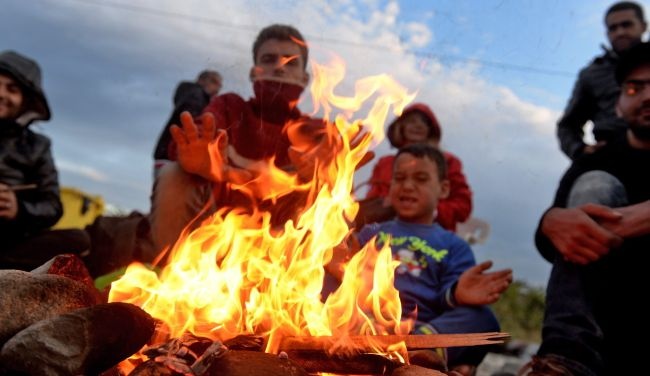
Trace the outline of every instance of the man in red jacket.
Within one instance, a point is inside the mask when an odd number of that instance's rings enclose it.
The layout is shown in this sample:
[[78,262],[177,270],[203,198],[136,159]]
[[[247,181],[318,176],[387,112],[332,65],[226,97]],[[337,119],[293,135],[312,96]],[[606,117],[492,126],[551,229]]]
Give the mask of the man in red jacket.
[[[305,164],[296,158],[296,140],[306,140],[315,142],[300,150],[313,150],[321,136],[322,120],[312,119],[302,114],[297,107],[298,100],[309,80],[307,70],[308,48],[300,32],[289,25],[271,25],[260,32],[253,46],[254,66],[249,70],[255,96],[247,100],[232,92],[213,97],[196,124],[189,112],[181,115],[182,127],[172,126],[170,130],[175,141],[178,163],[171,163],[164,167],[155,183],[150,218],[153,241],[158,252],[173,244],[181,232],[207,204],[212,206],[202,213],[210,214],[224,206],[250,208],[252,199],[260,207],[274,212],[272,219],[275,224],[281,224],[293,216],[304,203],[305,194],[288,192],[294,190],[290,186],[281,201],[272,201],[257,195],[256,189],[264,189],[264,183],[253,179],[260,164],[272,159],[276,168],[291,172],[297,171],[299,176],[311,176],[314,162]],[[245,194],[233,188],[233,184],[248,182],[253,194]]]
[[[441,128],[434,114],[426,104],[416,103],[406,108],[402,114],[389,125],[387,132],[387,137],[393,147],[397,148],[416,143],[426,143],[439,147],[441,136]],[[436,211],[435,220],[444,228],[452,231],[456,231],[456,225],[468,219],[472,210],[472,192],[462,171],[462,164],[459,158],[447,151],[443,151],[447,164],[447,178],[450,182],[450,191],[448,197],[440,199]],[[365,199],[362,203],[357,225],[364,223],[385,221],[394,215],[394,211],[379,199],[387,197],[392,177],[393,155],[389,155],[381,158],[374,167],[370,182],[370,187]],[[373,214],[368,214],[363,210],[364,206],[374,206]],[[374,214],[380,214],[381,217],[375,217]]]

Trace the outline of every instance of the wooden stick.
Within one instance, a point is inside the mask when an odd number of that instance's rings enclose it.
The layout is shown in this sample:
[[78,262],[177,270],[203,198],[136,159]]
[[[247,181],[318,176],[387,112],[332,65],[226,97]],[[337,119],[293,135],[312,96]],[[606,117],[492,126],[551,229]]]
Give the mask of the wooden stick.
[[455,347],[462,346],[488,345],[501,343],[510,338],[510,334],[499,332],[489,332],[485,333],[457,334],[400,335],[384,335],[368,336],[358,335],[345,338],[325,336],[311,337],[287,337],[283,339],[279,347],[283,351],[296,350],[320,350],[331,347],[334,343],[341,344],[350,343],[352,347],[363,352],[370,352],[374,349],[385,349],[389,346],[404,341],[408,350]]
[[16,192],[16,191],[20,191],[34,189],[38,187],[37,184],[20,184],[22,185],[18,185],[10,186],[9,185],[8,190]]

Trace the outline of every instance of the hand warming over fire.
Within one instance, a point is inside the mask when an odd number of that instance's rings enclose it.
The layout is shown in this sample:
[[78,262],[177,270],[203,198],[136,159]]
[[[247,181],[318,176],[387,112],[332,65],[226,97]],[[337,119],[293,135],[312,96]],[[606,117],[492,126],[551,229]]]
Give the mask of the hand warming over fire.
[[227,156],[228,136],[224,130],[216,130],[214,116],[209,113],[203,114],[201,118],[201,127],[197,126],[189,112],[185,111],[181,115],[182,128],[174,124],[170,129],[171,134],[177,146],[179,163],[185,171],[201,176],[211,181],[228,181],[234,183],[241,184],[252,179],[253,175],[251,172],[229,165]]
[[491,304],[497,301],[502,293],[508,288],[512,281],[512,270],[507,269],[486,273],[484,272],[492,266],[492,261],[485,261],[465,271],[460,277],[457,284],[454,297],[458,305],[480,305]]

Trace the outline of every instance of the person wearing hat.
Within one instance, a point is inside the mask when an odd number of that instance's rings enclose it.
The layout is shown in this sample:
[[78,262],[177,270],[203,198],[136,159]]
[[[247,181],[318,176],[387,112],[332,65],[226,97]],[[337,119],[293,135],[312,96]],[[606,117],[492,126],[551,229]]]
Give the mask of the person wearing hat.
[[539,252],[554,265],[548,282],[541,347],[531,363],[531,375],[609,375],[642,374],[647,367],[642,360],[647,354],[645,347],[632,345],[631,338],[644,338],[648,332],[648,317],[643,292],[648,286],[648,267],[650,263],[650,143],[650,44],[646,42],[635,45],[622,54],[616,67],[615,76],[621,90],[616,105],[616,113],[625,122],[627,129],[625,133],[592,153],[574,161],[561,180],[553,205],[543,215],[536,233],[536,244]]
[[0,268],[30,270],[39,266],[54,256],[61,253],[80,253],[88,250],[90,243],[88,236],[82,230],[65,230],[47,231],[61,218],[63,210],[59,195],[58,177],[51,152],[51,144],[48,137],[31,131],[30,126],[36,120],[49,120],[51,115],[47,100],[42,89],[40,68],[36,62],[31,59],[13,51],[2,51],[0,55],[0,240]]
[[[404,110],[402,114],[389,125],[387,132],[387,137],[391,145],[397,149],[415,143],[426,143],[439,148],[441,137],[441,128],[433,112],[425,103],[415,103]],[[472,192],[462,171],[462,164],[459,158],[451,153],[443,151],[447,165],[447,178],[450,183],[450,191],[448,197],[440,200],[437,207],[435,219],[442,227],[451,231],[456,231],[456,225],[468,219],[472,210]],[[370,186],[365,199],[360,202],[360,213],[357,217],[357,225],[370,222],[381,222],[392,218],[395,213],[383,200],[388,195],[392,174],[394,155],[388,155],[379,159],[374,168],[369,182]]]

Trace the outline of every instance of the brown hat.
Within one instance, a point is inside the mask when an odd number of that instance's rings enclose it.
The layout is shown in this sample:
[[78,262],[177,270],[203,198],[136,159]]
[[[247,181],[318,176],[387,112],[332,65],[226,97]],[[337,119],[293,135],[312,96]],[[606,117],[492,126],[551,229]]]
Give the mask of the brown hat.
[[398,148],[404,146],[403,133],[402,126],[398,126],[399,120],[408,114],[414,112],[419,112],[423,114],[427,120],[429,127],[428,140],[437,141],[441,139],[441,128],[432,110],[425,103],[416,103],[405,108],[401,115],[392,122],[387,129],[387,137],[393,147]]

